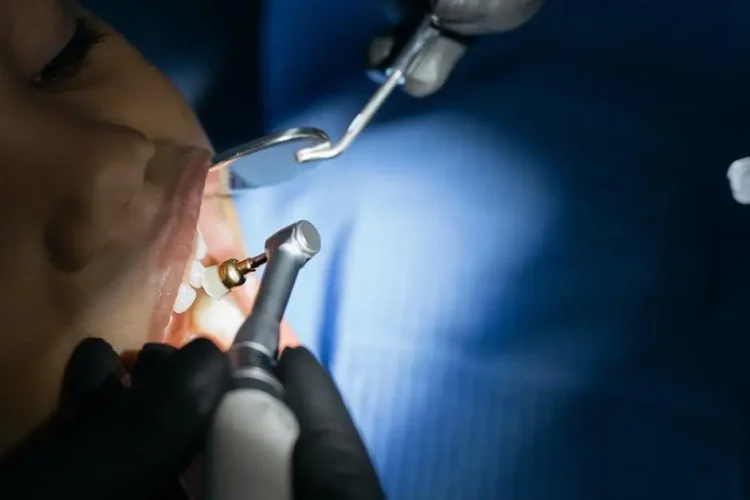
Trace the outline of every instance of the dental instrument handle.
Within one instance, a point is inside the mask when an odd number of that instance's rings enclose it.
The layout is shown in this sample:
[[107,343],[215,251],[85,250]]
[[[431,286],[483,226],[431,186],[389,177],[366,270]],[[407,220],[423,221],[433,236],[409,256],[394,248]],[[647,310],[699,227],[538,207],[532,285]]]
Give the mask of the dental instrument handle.
[[296,154],[296,160],[300,163],[334,158],[344,152],[362,132],[395,89],[405,83],[405,76],[415,62],[427,43],[432,39],[438,37],[441,32],[436,26],[436,17],[427,14],[423,19],[408,42],[391,65],[385,71],[386,79],[360,112],[355,117],[340,140],[335,144],[324,144],[300,150]]
[[383,83],[361,111],[357,114],[348,127],[345,133],[337,143],[332,145],[328,144],[324,144],[299,150],[296,154],[296,160],[300,163],[330,159],[338,156],[346,150],[355,140],[374,117],[383,104],[403,79],[403,72],[396,71]]
[[293,500],[292,455],[299,433],[299,427],[295,417],[282,401],[284,389],[274,374],[275,362],[282,318],[299,271],[320,249],[320,235],[312,224],[306,221],[300,221],[279,231],[266,241],[267,264],[251,314],[239,331],[229,353],[233,371],[233,386],[224,397],[216,412],[210,429],[206,452],[207,466],[206,495],[209,500]]
[[[398,54],[392,64],[388,65],[385,71],[385,75],[388,76],[395,72],[400,72],[402,77],[410,70],[427,43],[441,35],[441,31],[437,25],[438,21],[436,16],[427,13],[422,19],[409,40]],[[404,77],[399,82],[399,86],[405,83]]]
[[236,380],[240,383],[225,395],[217,410],[209,433],[205,459],[206,471],[205,493],[208,500],[248,500],[257,498],[267,500],[293,500],[292,459],[294,447],[299,435],[299,427],[295,417],[281,399],[282,392],[273,395],[270,389],[261,385],[253,387],[251,382],[255,377]]

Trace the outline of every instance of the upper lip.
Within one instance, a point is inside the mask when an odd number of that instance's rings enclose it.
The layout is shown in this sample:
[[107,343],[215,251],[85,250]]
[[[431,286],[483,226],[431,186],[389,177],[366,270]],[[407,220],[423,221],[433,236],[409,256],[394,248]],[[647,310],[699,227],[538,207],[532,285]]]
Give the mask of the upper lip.
[[[158,257],[159,272],[164,273],[159,280],[161,286],[156,295],[158,301],[154,306],[149,336],[161,335],[169,322],[174,298],[191,255],[207,175],[211,165],[211,153],[206,150],[197,149],[188,155],[182,166],[173,194],[163,207],[155,223],[159,228],[159,239],[154,250]],[[161,341],[161,338],[153,338],[149,340]]]

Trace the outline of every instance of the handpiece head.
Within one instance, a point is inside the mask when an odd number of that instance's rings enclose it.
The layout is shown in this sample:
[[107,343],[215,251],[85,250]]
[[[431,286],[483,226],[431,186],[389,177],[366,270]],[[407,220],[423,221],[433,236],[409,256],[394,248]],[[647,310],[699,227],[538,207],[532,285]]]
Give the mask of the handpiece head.
[[303,220],[290,225],[282,229],[267,239],[264,253],[260,255],[240,261],[236,259],[229,259],[217,265],[206,267],[202,279],[202,287],[208,296],[217,300],[221,299],[227,295],[231,289],[241,286],[246,282],[245,276],[265,264],[279,251],[284,252],[299,270],[302,267],[321,250],[321,240],[318,231],[310,222]]
[[314,225],[307,221],[303,220],[285,227],[267,239],[265,245],[266,256],[270,262],[276,252],[281,251],[294,255],[301,261],[301,265],[305,264],[319,252],[321,248],[321,237]]
[[316,228],[309,222],[303,220],[285,227],[267,239],[265,247],[267,262],[256,296],[251,315],[239,330],[235,339],[235,346],[245,343],[252,343],[263,347],[263,351],[273,355],[278,347],[281,322],[299,271],[321,250],[321,238]]

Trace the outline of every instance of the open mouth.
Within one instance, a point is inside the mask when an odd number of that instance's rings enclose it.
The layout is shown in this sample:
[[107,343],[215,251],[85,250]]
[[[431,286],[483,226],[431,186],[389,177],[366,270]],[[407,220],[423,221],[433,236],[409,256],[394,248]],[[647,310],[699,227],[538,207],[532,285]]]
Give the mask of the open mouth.
[[164,331],[163,342],[180,347],[197,336],[210,338],[221,347],[228,348],[245,318],[239,303],[230,295],[218,300],[211,298],[201,288],[203,274],[206,267],[218,262],[208,254],[208,247],[200,230],[196,230],[193,250],[180,283],[176,291],[169,322]]
[[[246,300],[247,292],[229,295],[219,300],[210,298],[201,288],[201,278],[206,266],[217,264],[219,259],[241,256],[242,244],[236,220],[232,220],[233,206],[231,199],[214,197],[209,194],[221,181],[218,177],[221,172],[209,172],[210,157],[198,157],[183,169],[174,196],[161,213],[163,223],[154,225],[159,228],[155,254],[160,256],[158,264],[161,276],[154,300],[153,320],[149,340],[166,343],[180,347],[195,337],[207,337],[223,348],[228,348],[250,309]],[[202,235],[208,232],[209,246]],[[198,230],[199,222],[204,231]]]

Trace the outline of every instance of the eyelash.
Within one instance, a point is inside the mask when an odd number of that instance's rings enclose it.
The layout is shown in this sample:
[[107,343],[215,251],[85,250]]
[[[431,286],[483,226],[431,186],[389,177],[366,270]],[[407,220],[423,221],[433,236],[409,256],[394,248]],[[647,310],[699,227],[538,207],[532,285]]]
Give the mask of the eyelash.
[[[35,87],[42,89],[47,89],[76,76],[83,68],[92,49],[106,37],[96,29],[85,19],[79,17],[76,21],[76,28],[72,38],[64,48],[38,73],[33,77],[32,82]],[[247,189],[245,182],[235,174],[231,172],[229,193],[219,193],[207,196],[211,198],[232,198],[234,192]]]
[[64,48],[33,78],[32,82],[37,88],[46,89],[76,76],[85,65],[92,49],[104,39],[104,35],[99,32],[85,19],[79,17],[76,21],[76,28],[72,38]]

